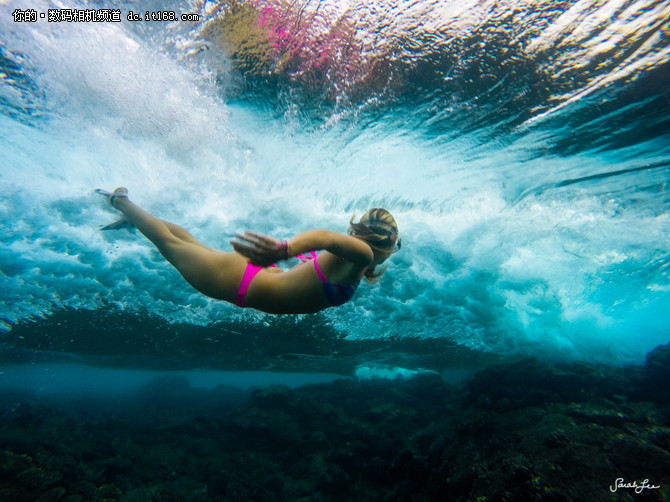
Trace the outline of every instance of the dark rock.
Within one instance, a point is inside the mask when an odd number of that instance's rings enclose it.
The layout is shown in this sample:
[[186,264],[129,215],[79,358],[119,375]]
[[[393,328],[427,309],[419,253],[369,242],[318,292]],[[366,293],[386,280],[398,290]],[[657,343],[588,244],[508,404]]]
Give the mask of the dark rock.
[[59,482],[59,478],[53,473],[47,472],[40,467],[32,466],[17,475],[14,479],[16,483],[25,488],[39,491],[43,491]]
[[585,402],[595,397],[609,398],[620,400],[622,394],[632,394],[634,390],[626,376],[610,368],[586,363],[574,363],[570,365],[551,366],[529,357],[518,362],[494,365],[475,374],[474,378],[467,384],[469,402],[475,405],[491,408],[502,411],[534,406],[541,406],[553,402]]
[[645,367],[646,373],[645,387],[644,389],[649,399],[666,402],[670,401],[670,387],[667,382],[670,382],[670,344],[657,347],[647,355]]
[[62,500],[63,496],[65,495],[66,491],[61,485],[56,487],[52,488],[47,491],[43,493],[37,498],[35,502],[56,502]]
[[295,404],[295,398],[294,394],[289,387],[281,386],[273,386],[257,390],[252,393],[251,400],[252,405],[261,409],[265,409],[286,408]]
[[670,344],[666,344],[657,347],[646,355],[646,370],[651,377],[655,378],[666,378],[666,383],[670,377]]
[[546,445],[551,447],[556,448],[564,447],[570,444],[569,438],[559,431],[554,431],[545,437],[544,442]]
[[461,388],[451,387],[432,375],[410,380],[358,382],[352,379],[294,389],[279,387],[255,390],[249,400],[224,409],[217,406],[222,390],[191,389],[183,379],[156,381],[141,392],[147,403],[132,401],[142,417],[130,419],[115,410],[112,418],[101,413],[73,413],[68,403],[43,403],[30,396],[11,399],[22,404],[22,412],[5,417],[0,428],[0,501],[29,500],[160,502],[194,502],[311,500],[316,501],[413,501],[454,500],[573,502],[606,499],[615,474],[630,481],[646,479],[662,488],[642,494],[623,492],[620,499],[661,501],[670,498],[670,408],[664,402],[642,400],[632,389],[640,389],[663,371],[657,367],[620,370],[589,364],[551,366],[531,359],[484,369]]
[[25,454],[18,454],[7,450],[0,452],[0,474],[4,477],[13,477],[22,472],[30,468],[33,464],[33,459],[29,456]]
[[105,484],[98,488],[97,493],[98,496],[104,499],[119,499],[122,495],[122,491],[118,487],[113,484]]

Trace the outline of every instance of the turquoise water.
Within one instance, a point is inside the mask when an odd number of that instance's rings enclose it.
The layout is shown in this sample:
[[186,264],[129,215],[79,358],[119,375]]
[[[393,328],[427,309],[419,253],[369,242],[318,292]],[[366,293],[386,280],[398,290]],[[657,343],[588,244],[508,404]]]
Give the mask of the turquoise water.
[[[491,1],[430,0],[102,2],[0,2],[0,499],[145,502],[298,501],[668,500],[670,493],[670,325],[670,43],[670,2],[637,0]],[[211,300],[194,291],[137,231],[98,231],[119,215],[93,190],[124,185],[138,205],[191,231],[203,243],[226,250],[233,235],[248,228],[284,239],[313,227],[345,231],[350,218],[372,206],[387,206],[398,222],[403,243],[378,285],[361,285],[351,303],[313,315],[272,316]],[[96,22],[85,19],[117,12],[120,22]]]
[[[28,7],[9,1],[0,5],[0,194],[0,319],[6,363],[47,360],[55,354],[90,363],[92,357],[136,367],[216,367],[221,370],[279,368],[350,373],[370,365],[441,371],[489,357],[514,358],[521,355],[618,364],[642,362],[651,349],[670,340],[670,190],[670,123],[668,2],[604,2],[410,2],[204,3],[161,3],[160,9],[200,15],[198,22],[127,21],[129,3],[105,3],[122,11],[120,23],[14,22],[11,12]],[[232,234],[250,228],[282,239],[314,227],[345,231],[350,217],[372,206],[386,206],[398,220],[404,244],[379,284],[361,287],[352,303],[315,315],[278,318],[208,299],[192,290],[139,233],[97,231],[117,216],[92,189],[128,186],[132,199],[152,213],[185,227],[204,243],[227,251]],[[159,8],[154,1],[131,4],[142,16]],[[99,3],[74,2],[68,7],[98,9]],[[45,14],[50,4],[38,1],[29,7]],[[124,346],[109,341],[121,331]]]

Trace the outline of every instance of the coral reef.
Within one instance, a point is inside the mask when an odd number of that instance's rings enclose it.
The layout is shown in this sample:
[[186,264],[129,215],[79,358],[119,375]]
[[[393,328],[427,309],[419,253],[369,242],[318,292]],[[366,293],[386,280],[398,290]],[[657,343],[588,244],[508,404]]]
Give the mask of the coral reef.
[[530,359],[489,366],[461,385],[448,385],[438,375],[422,374],[410,379],[359,381],[351,378],[293,389],[278,386],[254,390],[248,394],[229,388],[207,390],[190,388],[187,381],[169,377],[154,382],[136,394],[115,400],[28,396],[9,392],[0,397],[0,501],[253,501],[435,501],[661,501],[670,498],[670,403],[667,392],[670,346],[664,346],[650,354],[645,367],[615,368],[582,363],[554,366]]

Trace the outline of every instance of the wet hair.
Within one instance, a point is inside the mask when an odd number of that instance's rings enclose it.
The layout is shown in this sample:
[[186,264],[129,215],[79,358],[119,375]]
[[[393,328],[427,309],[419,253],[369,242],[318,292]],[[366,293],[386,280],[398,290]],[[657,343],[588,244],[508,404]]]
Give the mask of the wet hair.
[[[363,215],[358,223],[354,222],[355,216],[351,218],[348,233],[352,236],[359,238],[368,244],[371,248],[375,256],[375,260],[382,258],[380,263],[389,258],[396,248],[398,229],[396,221],[388,210],[381,208],[374,208],[369,210]],[[368,282],[374,282],[384,273],[385,269],[383,269],[378,272],[375,271],[376,265],[374,265],[365,271],[365,276]]]

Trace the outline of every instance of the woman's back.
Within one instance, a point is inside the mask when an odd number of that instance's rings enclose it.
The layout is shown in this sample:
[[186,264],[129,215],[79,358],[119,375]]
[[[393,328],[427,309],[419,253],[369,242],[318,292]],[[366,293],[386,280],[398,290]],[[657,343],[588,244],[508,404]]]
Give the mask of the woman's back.
[[245,305],[257,309],[272,313],[311,313],[333,306],[332,294],[327,292],[328,288],[332,289],[341,286],[353,286],[357,285],[366,268],[338,257],[331,253],[325,251],[318,255],[316,266],[312,259],[302,263],[285,272],[275,268],[265,268],[258,273],[247,291]]

